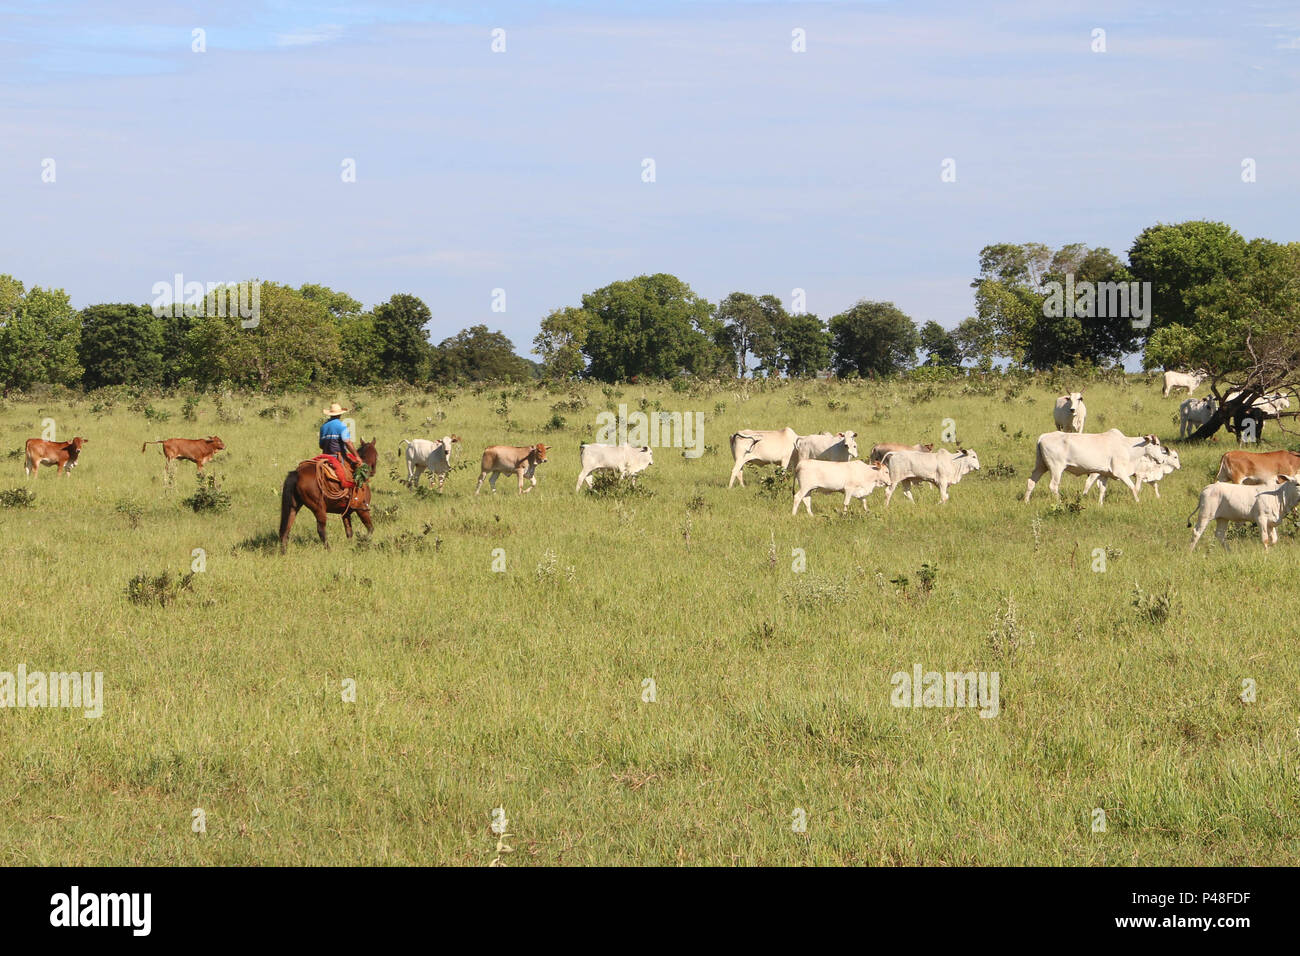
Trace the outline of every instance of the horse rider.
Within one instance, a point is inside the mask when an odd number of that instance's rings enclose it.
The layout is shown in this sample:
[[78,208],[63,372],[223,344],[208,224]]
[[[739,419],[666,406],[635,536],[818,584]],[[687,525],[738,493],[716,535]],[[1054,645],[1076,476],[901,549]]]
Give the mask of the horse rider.
[[347,424],[339,417],[350,410],[335,403],[323,411],[327,419],[321,427],[319,435],[319,445],[322,452],[334,456],[340,463],[345,473],[340,476],[344,481],[352,481],[352,468],[362,463],[355,448]]

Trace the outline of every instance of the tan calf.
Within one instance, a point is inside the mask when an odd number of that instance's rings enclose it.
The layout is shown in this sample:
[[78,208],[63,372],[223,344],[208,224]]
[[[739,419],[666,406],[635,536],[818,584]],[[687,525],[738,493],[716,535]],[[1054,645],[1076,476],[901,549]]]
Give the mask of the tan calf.
[[[538,465],[546,462],[547,447],[540,443],[533,446],[522,447],[498,445],[485,449],[482,458],[480,475],[477,482],[475,494],[479,494],[484,479],[488,477],[491,490],[495,492],[495,484],[499,475],[513,473],[518,477],[518,493],[526,493],[537,485],[535,470]],[[524,485],[525,477],[531,481],[531,485],[526,489]]]

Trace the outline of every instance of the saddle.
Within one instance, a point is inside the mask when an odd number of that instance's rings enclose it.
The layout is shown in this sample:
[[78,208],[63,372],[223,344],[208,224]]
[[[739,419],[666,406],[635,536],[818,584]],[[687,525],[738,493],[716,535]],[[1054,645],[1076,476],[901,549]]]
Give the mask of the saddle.
[[318,463],[325,476],[335,481],[344,489],[352,489],[355,485],[350,467],[336,456],[328,454],[320,454],[310,460]]

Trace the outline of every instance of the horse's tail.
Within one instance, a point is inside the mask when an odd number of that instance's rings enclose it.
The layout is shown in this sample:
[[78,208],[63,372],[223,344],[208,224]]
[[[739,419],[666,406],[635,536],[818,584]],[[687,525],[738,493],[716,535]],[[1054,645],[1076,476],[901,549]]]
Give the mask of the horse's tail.
[[286,475],[282,490],[282,503],[280,529],[280,535],[282,542],[289,529],[290,517],[294,510],[297,493],[298,474],[295,469]]

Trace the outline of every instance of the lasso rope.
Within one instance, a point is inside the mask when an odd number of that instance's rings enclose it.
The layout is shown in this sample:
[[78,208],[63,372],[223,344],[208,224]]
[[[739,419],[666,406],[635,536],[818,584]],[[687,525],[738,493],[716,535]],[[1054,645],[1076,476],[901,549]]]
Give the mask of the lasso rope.
[[315,460],[317,484],[327,501],[336,505],[342,505],[344,514],[353,509],[352,501],[371,477],[371,469],[364,461],[353,470],[354,489],[351,493],[341,485],[341,476],[336,476],[338,480],[338,491],[334,492],[335,482],[326,480],[328,462],[323,460]]

